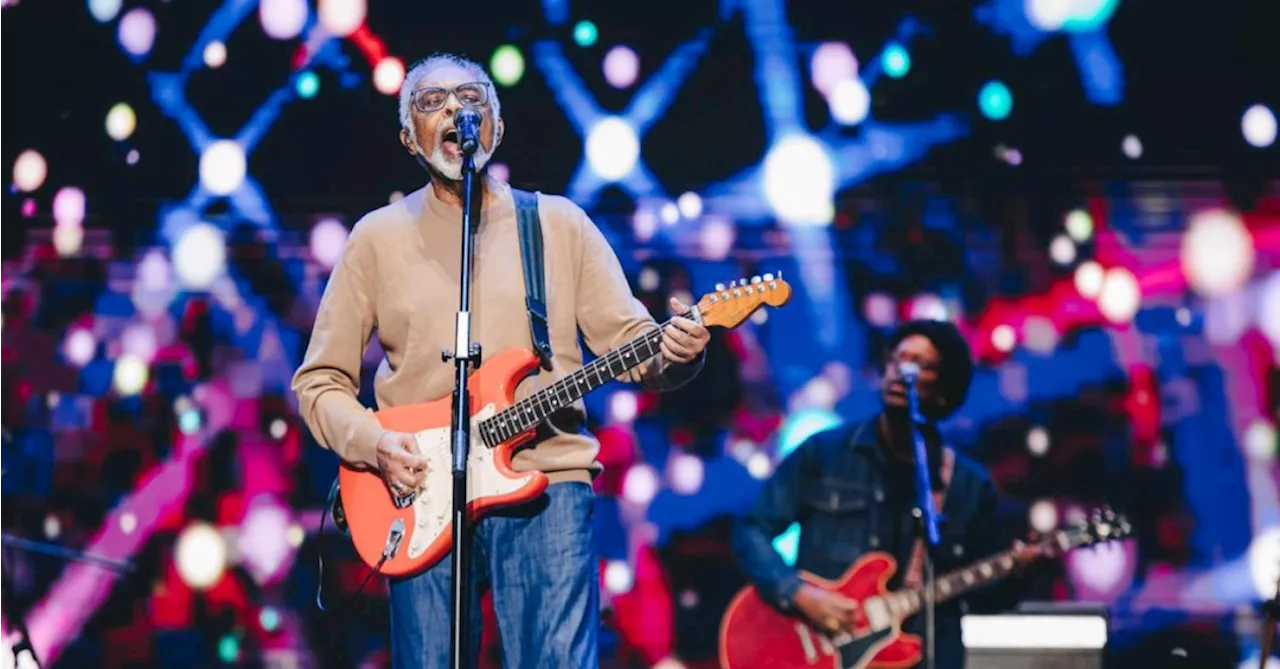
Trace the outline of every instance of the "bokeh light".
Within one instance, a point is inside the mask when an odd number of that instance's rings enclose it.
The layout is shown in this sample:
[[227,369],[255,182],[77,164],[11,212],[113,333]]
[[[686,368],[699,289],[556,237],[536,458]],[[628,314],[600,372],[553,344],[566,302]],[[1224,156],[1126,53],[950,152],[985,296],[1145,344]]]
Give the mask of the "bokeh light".
[[1027,439],[1027,447],[1029,452],[1034,456],[1041,457],[1047,454],[1050,446],[1050,437],[1048,432],[1044,427],[1036,426],[1028,430]]
[[519,48],[513,45],[507,44],[496,48],[491,57],[490,64],[490,71],[495,82],[503,86],[515,86],[521,79],[525,71],[525,59]]
[[1105,318],[1118,325],[1128,324],[1134,317],[1141,306],[1141,291],[1135,276],[1127,269],[1120,266],[1106,270],[1098,300],[1099,309]]
[[313,259],[323,267],[327,269],[334,267],[342,255],[349,233],[345,225],[335,218],[327,217],[317,222],[310,232],[310,248]]
[[97,347],[97,343],[93,334],[89,329],[77,327],[69,330],[63,343],[62,352],[66,361],[78,367],[82,367],[92,360]]
[[595,44],[598,38],[598,31],[596,25],[592,22],[588,20],[583,20],[576,23],[573,30],[573,38],[576,44],[581,47],[589,47]]
[[736,225],[731,219],[721,216],[710,216],[703,220],[699,232],[699,243],[702,257],[711,261],[718,261],[726,259],[733,249],[736,239],[737,229]]
[[183,285],[191,289],[202,290],[211,286],[224,272],[226,254],[224,234],[218,228],[206,223],[197,223],[184,230],[173,248],[172,261],[175,272]]
[[227,553],[226,543],[221,534],[213,526],[200,522],[189,524],[179,535],[176,543],[174,559],[177,570],[184,583],[193,589],[200,591],[208,590],[221,579],[226,567]]
[[586,143],[586,153],[589,166],[602,179],[613,181],[622,179],[633,170],[639,158],[640,152],[639,140],[631,124],[619,117],[605,117],[596,123],[588,133]]
[[125,140],[134,132],[136,125],[136,118],[134,110],[127,103],[121,102],[111,106],[106,117],[105,126],[108,136],[117,141]]
[[290,40],[296,38],[302,31],[305,26],[308,15],[308,9],[306,0],[259,0],[259,19],[264,32],[268,37],[279,40]]
[[625,474],[622,487],[622,495],[627,501],[641,505],[648,504],[660,489],[660,480],[653,467],[647,464],[637,464],[630,467]]
[[13,168],[13,183],[18,190],[24,192],[31,192],[37,190],[44,182],[47,176],[47,164],[43,156],[35,150],[29,149],[21,152],[15,160]]
[[618,560],[611,560],[606,563],[603,576],[604,586],[609,593],[616,594],[623,594],[630,591],[634,583],[634,576],[632,568],[626,561]]
[[208,190],[217,195],[227,195],[242,185],[246,175],[246,159],[243,148],[239,143],[233,140],[220,140],[210,143],[202,152],[199,163],[199,172],[201,184]]
[[122,7],[122,0],[88,0],[87,5],[89,11],[92,17],[100,23],[106,23],[116,18]]
[[391,56],[386,56],[379,61],[373,72],[373,79],[376,90],[385,95],[398,95],[405,78],[405,67],[401,59]]
[[778,438],[778,451],[779,457],[785,457],[805,440],[814,434],[836,426],[842,422],[839,414],[829,409],[815,409],[800,410],[789,415],[781,427]]
[[1125,136],[1122,141],[1122,153],[1127,157],[1134,160],[1141,158],[1143,151],[1143,146],[1141,140],[1135,135],[1130,134]]
[[840,82],[856,78],[858,73],[857,61],[849,45],[843,42],[827,42],[820,45],[815,49],[810,62],[811,78],[814,88],[825,96],[830,96]]
[[1204,296],[1220,296],[1240,289],[1251,277],[1255,261],[1255,251],[1252,236],[1238,215],[1224,209],[1212,209],[1197,213],[1191,219],[1182,240],[1180,258],[1183,273],[1192,288]]
[[146,386],[148,379],[149,372],[147,363],[139,357],[127,353],[122,355],[116,360],[112,379],[113,386],[116,392],[123,396],[133,396],[139,394]]
[[356,31],[364,22],[366,16],[367,8],[365,0],[318,0],[319,19],[322,26],[330,33],[339,37],[347,37]]
[[639,58],[635,51],[625,46],[615,46],[608,51],[603,61],[603,73],[608,84],[619,89],[627,88],[634,84],[639,72]]
[[56,225],[52,233],[52,240],[55,250],[60,257],[69,257],[77,254],[81,251],[84,235],[84,229],[78,225]]
[[213,69],[219,68],[226,62],[227,56],[227,50],[226,46],[222,41],[214,40],[207,43],[203,51],[203,60],[206,66]]
[[1277,120],[1273,111],[1265,105],[1257,104],[1248,108],[1242,116],[1241,125],[1242,133],[1246,141],[1251,145],[1258,148],[1265,148],[1271,146],[1275,141],[1277,134]]
[[765,159],[763,174],[763,187],[765,199],[781,221],[791,225],[824,225],[830,223],[834,215],[835,166],[824,148],[815,140],[805,135],[794,134],[778,142],[769,152]]
[[910,70],[911,65],[911,61],[909,53],[903,45],[896,43],[892,43],[887,45],[882,54],[882,66],[886,75],[892,78],[900,78],[906,76]]
[[839,123],[846,126],[856,125],[866,119],[870,110],[871,102],[870,93],[860,79],[850,78],[839,81],[835,84],[828,99],[829,108],[833,118]]
[[309,99],[315,96],[319,89],[320,83],[318,76],[312,71],[306,71],[299,74],[295,81],[295,89],[298,95],[304,99]]
[[1056,235],[1051,242],[1049,252],[1051,260],[1057,264],[1062,265],[1068,265],[1074,261],[1077,253],[1077,249],[1075,244],[1070,237],[1062,235]]
[[1026,0],[1024,5],[1027,18],[1030,24],[1039,30],[1050,32],[1060,30],[1072,14],[1073,0]]
[[634,421],[638,413],[639,403],[636,393],[625,390],[621,390],[612,393],[609,399],[609,416],[614,423],[621,423],[625,424]]
[[1105,276],[1105,272],[1102,266],[1096,262],[1090,260],[1079,264],[1073,276],[1075,289],[1083,297],[1091,299],[1098,297],[1102,290]]
[[1275,425],[1264,419],[1255,419],[1247,428],[1243,439],[1244,449],[1247,457],[1252,461],[1267,463],[1272,462],[1276,459],[1277,441],[1277,433]]
[[1277,583],[1280,579],[1280,525],[1273,525],[1263,529],[1257,533],[1250,545],[1248,553],[1249,568],[1255,590],[1259,599],[1270,599],[1277,595]]
[[54,197],[52,205],[52,213],[56,224],[60,227],[78,227],[83,223],[86,212],[86,197],[83,191],[76,187],[67,186],[59,189]]
[[1090,214],[1086,211],[1082,209],[1077,209],[1068,213],[1064,222],[1064,228],[1071,239],[1078,243],[1084,243],[1090,240],[1094,231],[1094,223]]
[[677,198],[677,205],[680,214],[687,219],[695,219],[701,215],[703,208],[702,198],[696,192],[685,192]]
[[693,495],[701,488],[705,474],[704,464],[701,458],[688,453],[680,452],[672,454],[668,461],[668,477],[672,491],[681,495]]
[[118,41],[125,52],[139,58],[148,55],[154,43],[157,28],[155,18],[146,8],[137,7],[127,12],[121,19],[118,25]]
[[990,81],[983,85],[978,94],[978,105],[981,112],[986,118],[996,121],[1004,120],[1010,115],[1013,105],[1013,96],[1007,85],[999,81]]

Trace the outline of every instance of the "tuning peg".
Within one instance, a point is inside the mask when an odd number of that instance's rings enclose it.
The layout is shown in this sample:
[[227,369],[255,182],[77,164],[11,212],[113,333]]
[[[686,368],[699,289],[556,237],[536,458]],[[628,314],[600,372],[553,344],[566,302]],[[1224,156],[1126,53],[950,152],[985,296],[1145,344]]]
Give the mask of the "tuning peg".
[[756,275],[751,278],[751,283],[754,284],[760,283],[762,282],[762,278],[760,275]]
[[774,275],[771,273],[767,273],[763,275],[763,281],[768,282],[772,282],[774,279]]
[[718,292],[722,292],[726,290],[726,286],[722,281],[721,283],[717,283],[715,286],[715,290]]

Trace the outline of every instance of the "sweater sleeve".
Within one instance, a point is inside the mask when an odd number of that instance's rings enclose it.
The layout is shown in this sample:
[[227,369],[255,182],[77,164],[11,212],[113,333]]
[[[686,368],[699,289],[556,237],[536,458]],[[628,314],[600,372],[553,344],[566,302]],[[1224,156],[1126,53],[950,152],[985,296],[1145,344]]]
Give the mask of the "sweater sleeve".
[[353,466],[376,468],[376,445],[384,430],[371,411],[365,408],[357,399],[362,360],[375,326],[375,284],[371,277],[376,271],[374,252],[361,221],[355,226],[325,288],[308,347],[301,365],[294,375],[292,387],[299,400],[301,416],[320,445],[334,452],[345,462]]

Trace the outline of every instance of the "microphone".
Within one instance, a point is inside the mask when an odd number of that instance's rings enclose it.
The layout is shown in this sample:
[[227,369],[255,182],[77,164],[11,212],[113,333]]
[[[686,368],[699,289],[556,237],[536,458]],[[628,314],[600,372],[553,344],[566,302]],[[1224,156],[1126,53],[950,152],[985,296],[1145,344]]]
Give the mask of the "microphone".
[[919,375],[920,370],[918,364],[911,362],[903,362],[898,365],[899,372],[902,376],[905,383],[909,386],[914,386]]
[[455,121],[455,125],[458,135],[458,141],[461,152],[465,157],[475,153],[479,145],[479,131],[481,123],[480,115],[474,108],[464,106],[459,111]]

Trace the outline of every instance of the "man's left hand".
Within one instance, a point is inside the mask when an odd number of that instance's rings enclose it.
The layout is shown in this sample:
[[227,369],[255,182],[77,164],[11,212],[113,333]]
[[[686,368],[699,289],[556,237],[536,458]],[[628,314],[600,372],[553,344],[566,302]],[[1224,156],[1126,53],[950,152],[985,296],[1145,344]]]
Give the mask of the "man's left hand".
[[[705,350],[710,338],[709,330],[696,321],[676,315],[665,328],[660,346],[664,358],[670,363],[685,364],[692,362]],[[675,297],[670,297],[670,306],[673,313],[683,313],[691,309]]]

